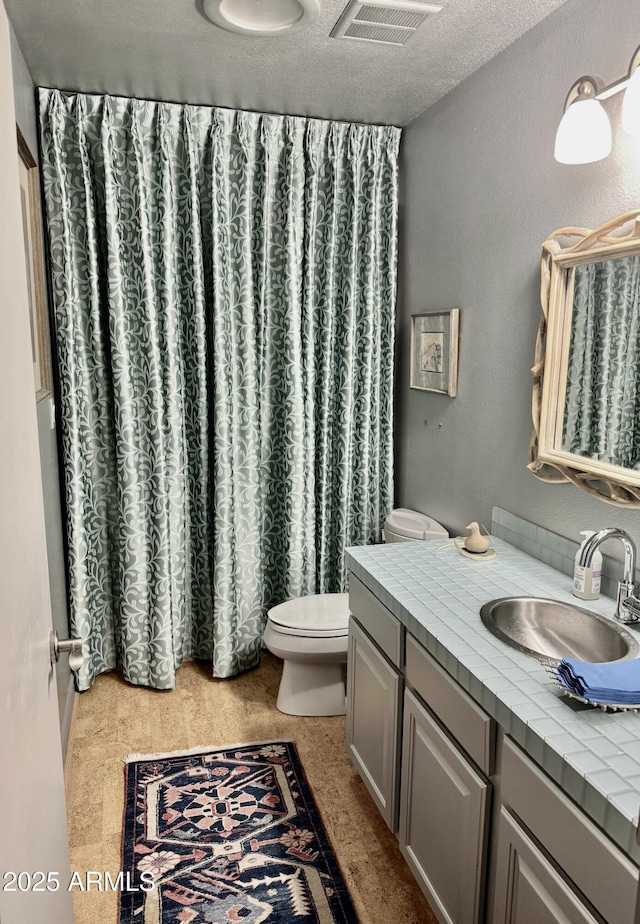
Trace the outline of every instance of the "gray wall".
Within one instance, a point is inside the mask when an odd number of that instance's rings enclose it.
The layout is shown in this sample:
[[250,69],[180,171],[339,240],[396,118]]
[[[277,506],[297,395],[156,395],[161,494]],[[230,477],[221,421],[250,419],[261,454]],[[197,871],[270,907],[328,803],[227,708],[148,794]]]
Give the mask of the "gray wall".
[[[554,136],[569,87],[582,75],[593,74],[608,83],[623,76],[640,41],[640,3],[636,0],[571,0],[404,129],[401,151],[400,291],[398,325],[396,475],[398,504],[428,513],[458,534],[473,519],[490,526],[492,505],[497,505],[564,536],[578,539],[578,530],[620,524],[640,543],[640,511],[625,511],[592,498],[571,484],[547,485],[534,478],[525,467],[531,428],[531,368],[540,313],[539,270],[541,243],[555,229],[569,225],[593,228],[640,203],[640,140],[624,136],[619,128],[620,96],[605,103],[614,131],[614,151],[607,160],[591,165],[564,167],[553,160]],[[451,307],[461,308],[458,398],[409,390],[409,314]]]
[[[62,639],[69,636],[69,628],[60,497],[56,431],[51,426],[51,404],[54,397],[46,397],[39,401],[37,407],[38,430],[45,515],[47,546],[53,625]],[[12,63],[16,117],[21,132],[34,158],[38,161],[37,127],[34,88],[30,74],[12,29],[11,31]],[[66,656],[62,656],[56,667],[56,676],[63,751],[66,751],[73,697],[73,683]]]

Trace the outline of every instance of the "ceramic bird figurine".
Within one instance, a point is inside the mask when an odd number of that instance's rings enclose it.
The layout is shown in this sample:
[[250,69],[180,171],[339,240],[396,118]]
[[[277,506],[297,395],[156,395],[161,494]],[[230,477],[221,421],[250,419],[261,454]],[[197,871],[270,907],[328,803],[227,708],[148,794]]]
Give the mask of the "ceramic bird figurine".
[[473,553],[483,553],[489,548],[490,542],[489,537],[481,534],[479,524],[473,520],[466,528],[471,531],[470,535],[466,537],[463,544],[465,549]]

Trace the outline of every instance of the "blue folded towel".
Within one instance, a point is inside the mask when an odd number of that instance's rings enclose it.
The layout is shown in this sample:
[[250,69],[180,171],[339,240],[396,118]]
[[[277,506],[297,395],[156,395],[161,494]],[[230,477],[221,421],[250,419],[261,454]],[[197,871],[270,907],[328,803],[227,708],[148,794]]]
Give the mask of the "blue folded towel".
[[563,658],[557,669],[557,680],[570,691],[581,697],[595,702],[628,705],[640,704],[640,659],[624,661],[600,663],[592,663],[570,658]]

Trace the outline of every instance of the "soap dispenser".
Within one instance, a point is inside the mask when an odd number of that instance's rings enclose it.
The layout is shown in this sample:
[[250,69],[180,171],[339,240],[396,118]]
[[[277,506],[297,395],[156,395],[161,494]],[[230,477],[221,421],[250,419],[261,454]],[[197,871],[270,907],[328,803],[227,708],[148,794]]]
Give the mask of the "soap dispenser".
[[594,600],[599,598],[602,570],[602,555],[598,549],[593,555],[590,566],[585,568],[580,565],[580,559],[587,540],[593,535],[595,531],[581,531],[580,535],[584,538],[575,556],[573,591],[573,595],[584,600]]

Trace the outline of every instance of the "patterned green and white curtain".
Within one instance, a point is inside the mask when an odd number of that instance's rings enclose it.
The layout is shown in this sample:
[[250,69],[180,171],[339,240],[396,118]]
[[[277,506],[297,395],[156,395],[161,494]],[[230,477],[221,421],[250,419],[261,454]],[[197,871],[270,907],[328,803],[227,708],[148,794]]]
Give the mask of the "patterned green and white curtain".
[[226,677],[257,664],[266,609],[290,597],[345,589],[344,548],[376,540],[392,501],[392,401],[399,129],[40,90],[42,158],[60,385],[63,461],[67,514],[72,634],[82,637],[85,660],[77,686],[86,690],[99,672],[121,665],[129,682],[172,689],[177,668],[185,657],[212,658],[214,677]]
[[604,462],[632,469],[640,468],[640,343],[640,257],[632,256],[590,263],[575,267],[574,296],[562,444],[564,450]]

